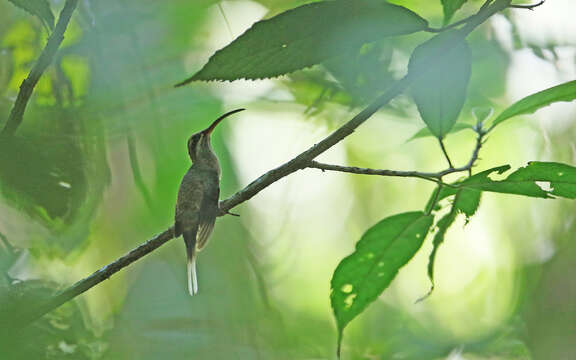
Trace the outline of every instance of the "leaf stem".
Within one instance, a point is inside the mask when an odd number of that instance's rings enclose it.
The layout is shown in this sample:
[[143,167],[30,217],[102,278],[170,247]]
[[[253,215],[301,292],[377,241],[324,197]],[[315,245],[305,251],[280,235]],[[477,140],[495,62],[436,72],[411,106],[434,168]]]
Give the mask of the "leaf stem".
[[449,169],[454,169],[454,167],[447,151],[442,138],[440,137],[437,138],[442,151],[448,163],[449,167]]
[[439,183],[435,190],[434,196],[432,200],[427,205],[426,210],[425,208],[426,215],[430,215],[433,210],[438,202],[439,197],[443,187],[443,183]]

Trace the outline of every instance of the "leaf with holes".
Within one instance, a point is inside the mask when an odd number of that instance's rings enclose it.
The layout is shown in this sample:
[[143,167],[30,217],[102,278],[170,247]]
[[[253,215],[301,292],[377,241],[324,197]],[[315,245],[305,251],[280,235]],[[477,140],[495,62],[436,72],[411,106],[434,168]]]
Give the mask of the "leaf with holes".
[[530,163],[525,167],[518,169],[502,180],[492,180],[489,176],[495,173],[501,174],[510,169],[510,166],[503,166],[484,171],[458,184],[460,187],[477,190],[521,195],[533,197],[546,198],[551,198],[555,196],[568,198],[572,199],[576,199],[576,167],[560,163],[548,162],[537,162],[535,161]]
[[415,13],[403,7],[391,4],[381,0],[365,0],[343,1],[325,1],[308,4],[289,10],[271,18],[258,22],[231,43],[214,54],[200,71],[178,85],[183,85],[196,80],[209,81],[214,80],[259,79],[275,77],[320,63],[332,57],[340,55],[360,45],[382,39],[383,37],[407,34],[423,30],[428,26],[427,21]]
[[539,92],[526,97],[520,100],[502,112],[494,121],[493,126],[498,124],[515,116],[533,113],[541,108],[552,104],[556,102],[569,102],[576,99],[576,80],[574,80]]
[[54,27],[55,19],[50,6],[49,2],[46,0],[8,0],[16,6],[24,10],[32,15],[37,16],[51,31]]
[[446,32],[438,35],[416,48],[411,57],[409,64],[409,74],[413,76],[414,80],[411,86],[411,91],[421,116],[432,134],[438,138],[442,138],[451,131],[458,118],[466,98],[467,89],[471,73],[471,52],[465,39],[459,32]]
[[331,282],[331,304],[337,322],[339,337],[338,343],[340,347],[343,330],[349,322],[357,316],[387,288],[396,275],[400,268],[408,262],[420,248],[433,221],[433,217],[422,212],[410,212],[389,217],[381,221],[369,229],[356,244],[355,252],[342,260],[334,272]]
[[443,8],[444,16],[444,24],[448,24],[452,18],[455,13],[468,1],[466,0],[441,0]]

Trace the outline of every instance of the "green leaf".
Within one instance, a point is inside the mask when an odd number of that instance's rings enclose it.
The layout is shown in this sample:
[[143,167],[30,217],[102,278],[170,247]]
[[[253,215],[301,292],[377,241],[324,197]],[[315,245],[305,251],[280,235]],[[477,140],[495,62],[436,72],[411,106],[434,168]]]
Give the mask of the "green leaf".
[[443,8],[444,16],[444,24],[448,24],[452,18],[455,13],[463,6],[463,4],[467,2],[467,0],[441,0]]
[[555,196],[565,197],[573,199],[576,198],[576,168],[565,164],[550,162],[530,162],[527,166],[519,169],[512,173],[504,180],[496,181],[491,180],[488,175],[495,172],[501,173],[509,169],[509,166],[497,168],[485,171],[474,176],[463,182],[460,186],[487,191],[521,195],[533,197],[548,198]]
[[[437,222],[436,226],[438,229],[434,237],[433,244],[433,249],[429,257],[428,270],[428,276],[431,283],[431,287],[428,293],[417,301],[421,301],[428,297],[433,291],[435,287],[434,274],[435,259],[440,246],[444,241],[445,235],[448,229],[455,221],[459,213],[463,213],[466,217],[467,221],[475,214],[479,206],[482,192],[480,190],[463,188],[457,189],[445,187],[438,197],[439,199],[456,194],[450,212],[444,216]],[[433,194],[431,199],[435,198],[435,194]]]
[[480,190],[463,188],[457,192],[454,201],[454,205],[457,210],[465,215],[468,220],[475,214],[479,206],[482,192]]
[[[407,142],[421,138],[429,137],[434,136],[430,130],[426,127],[421,129],[411,137],[411,138],[407,140]],[[449,132],[450,133],[455,133],[459,132],[463,130],[472,129],[474,129],[474,126],[469,124],[463,123],[456,123]]]
[[433,249],[430,255],[427,269],[428,277],[431,283],[431,287],[427,294],[418,300],[418,302],[424,300],[430,295],[431,295],[435,287],[434,273],[435,261],[438,249],[444,241],[445,235],[449,227],[453,224],[458,214],[456,210],[455,206],[453,206],[451,211],[439,220],[436,225],[438,229],[434,237],[433,242]]
[[413,96],[421,116],[433,135],[440,138],[448,134],[456,122],[466,98],[467,89],[471,73],[471,53],[467,43],[460,33],[454,32],[446,32],[438,35],[416,48],[411,57],[409,64],[409,72],[415,78],[411,86]]
[[493,127],[502,122],[515,116],[525,114],[530,114],[535,112],[541,108],[552,104],[556,102],[569,102],[576,99],[576,80],[574,80],[539,92],[526,97],[520,100],[505,110],[494,120]]
[[337,321],[340,345],[343,330],[348,323],[358,315],[386,289],[397,274],[398,270],[408,262],[420,248],[433,221],[433,217],[422,212],[410,212],[389,217],[381,221],[368,230],[356,245],[355,252],[341,261],[335,271],[331,281],[331,304]]
[[16,6],[26,11],[32,15],[36,16],[51,30],[53,30],[54,26],[55,19],[50,6],[49,2],[46,0],[8,0]]
[[408,34],[426,29],[427,21],[408,9],[379,0],[363,0],[345,1],[339,0],[318,2],[307,4],[285,12],[266,20],[259,21],[231,43],[214,54],[200,71],[178,85],[182,85],[199,80],[208,81],[215,80],[258,79],[275,77],[317,64],[363,44],[379,40],[384,37]]
[[[572,199],[576,199],[576,167],[560,163],[550,162],[535,162],[528,163],[528,165],[515,171],[502,180],[493,180],[489,177],[498,174],[502,174],[511,168],[507,165],[490,169],[477,174],[459,183],[452,184],[458,187],[470,190],[485,191],[521,195],[532,197],[544,198],[563,197]],[[453,194],[457,191],[455,188],[445,188],[438,198],[444,198]]]

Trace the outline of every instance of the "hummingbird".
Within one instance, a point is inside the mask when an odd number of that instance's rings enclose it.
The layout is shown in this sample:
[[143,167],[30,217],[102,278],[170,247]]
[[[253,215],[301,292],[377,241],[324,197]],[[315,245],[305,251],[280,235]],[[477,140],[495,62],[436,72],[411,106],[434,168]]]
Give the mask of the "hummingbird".
[[187,256],[187,268],[188,290],[191,296],[197,294],[198,288],[196,269],[196,254],[204,248],[212,232],[215,221],[220,212],[219,205],[219,195],[220,189],[219,184],[221,171],[219,161],[210,144],[210,136],[217,125],[224,119],[229,116],[246,109],[237,109],[226,113],[219,117],[206,129],[192,135],[187,142],[188,153],[193,163],[183,178],[179,189],[175,212],[175,237],[182,235],[185,243]]

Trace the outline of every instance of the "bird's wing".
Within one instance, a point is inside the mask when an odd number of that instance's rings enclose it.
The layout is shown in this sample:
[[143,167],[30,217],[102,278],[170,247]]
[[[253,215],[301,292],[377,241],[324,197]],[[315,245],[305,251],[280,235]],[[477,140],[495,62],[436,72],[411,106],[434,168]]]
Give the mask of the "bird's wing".
[[217,182],[216,182],[204,189],[204,197],[201,205],[198,226],[196,249],[201,250],[206,244],[213,230],[215,222],[219,209],[218,205],[219,197],[219,187]]
[[178,200],[176,205],[175,218],[175,236],[179,236],[185,232],[196,231],[198,227],[198,218],[204,198],[203,182],[193,174],[186,174],[187,180],[183,181],[178,194]]

